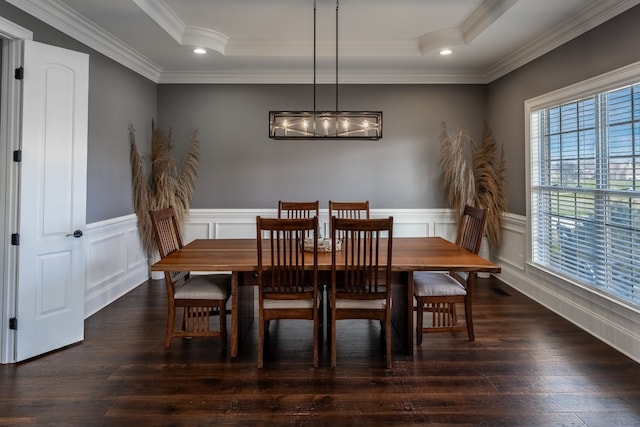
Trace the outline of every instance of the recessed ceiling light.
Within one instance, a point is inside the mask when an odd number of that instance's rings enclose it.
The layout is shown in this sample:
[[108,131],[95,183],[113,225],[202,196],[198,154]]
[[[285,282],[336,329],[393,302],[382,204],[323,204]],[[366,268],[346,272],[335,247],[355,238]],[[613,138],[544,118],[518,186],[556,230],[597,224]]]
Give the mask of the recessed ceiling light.
[[445,48],[440,51],[440,55],[445,56],[451,55],[453,53],[451,49]]
[[195,54],[202,55],[207,53],[206,49],[201,47],[197,47],[193,49],[193,51]]

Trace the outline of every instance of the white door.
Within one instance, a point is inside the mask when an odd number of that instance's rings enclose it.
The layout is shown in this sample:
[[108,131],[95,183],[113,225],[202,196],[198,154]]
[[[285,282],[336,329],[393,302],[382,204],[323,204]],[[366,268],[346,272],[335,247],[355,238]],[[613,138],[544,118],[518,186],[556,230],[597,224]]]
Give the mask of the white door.
[[83,340],[84,332],[85,275],[82,236],[86,223],[86,172],[88,109],[88,55],[27,40],[24,46],[24,62],[22,128],[22,152],[20,179],[16,347],[16,362]]

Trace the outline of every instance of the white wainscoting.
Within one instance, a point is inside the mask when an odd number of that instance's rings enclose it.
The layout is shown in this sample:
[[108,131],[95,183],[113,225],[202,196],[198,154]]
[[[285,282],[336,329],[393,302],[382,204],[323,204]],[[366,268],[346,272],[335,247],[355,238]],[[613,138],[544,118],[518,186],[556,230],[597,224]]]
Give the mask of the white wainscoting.
[[87,225],[83,240],[86,257],[85,306],[85,318],[90,316],[144,282],[149,278],[149,266],[141,246],[137,230],[137,216],[130,215]]
[[[221,209],[192,209],[186,221],[183,239],[187,243],[198,238],[256,238],[256,216],[276,217],[278,212],[274,209],[253,210]],[[456,230],[456,218],[450,209],[371,209],[372,218],[394,216],[394,222],[393,231],[395,236],[413,236],[417,237],[432,236],[440,236],[450,239],[455,239]],[[321,209],[319,213],[319,226],[323,236],[327,236],[329,229],[328,209]]]
[[[502,273],[496,275],[504,282],[640,363],[640,310],[611,297],[591,289],[572,284],[556,276],[536,269],[526,263],[526,217],[506,213],[503,228],[503,244],[501,250],[491,256],[502,268]],[[89,225],[86,234],[87,263],[86,316],[91,315],[148,279],[150,272],[138,239],[135,214]],[[255,238],[255,216],[276,217],[276,209],[192,209],[185,222],[183,237],[186,243],[198,238]],[[394,236],[440,236],[453,241],[456,231],[456,215],[449,209],[371,209],[371,217],[394,216]],[[328,209],[320,211],[320,227],[325,236],[328,230]]]

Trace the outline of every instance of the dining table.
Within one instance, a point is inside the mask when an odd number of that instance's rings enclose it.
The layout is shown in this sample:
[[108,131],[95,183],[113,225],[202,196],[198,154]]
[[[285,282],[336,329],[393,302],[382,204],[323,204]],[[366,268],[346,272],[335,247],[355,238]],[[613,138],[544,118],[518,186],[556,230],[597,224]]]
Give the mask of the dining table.
[[[150,266],[152,271],[175,272],[179,271],[231,273],[231,308],[230,357],[237,357],[240,345],[250,328],[255,316],[254,309],[255,305],[258,267],[256,239],[245,238],[241,239],[196,239]],[[463,271],[470,272],[468,279],[469,287],[468,292],[472,292],[478,272],[498,273],[502,270],[498,265],[441,237],[393,237],[392,246],[392,322],[402,341],[407,354],[412,356],[414,344],[414,287],[413,276],[415,271]],[[318,252],[319,283],[329,283],[332,266],[332,254],[328,252]],[[340,265],[341,251],[336,251],[337,265]]]

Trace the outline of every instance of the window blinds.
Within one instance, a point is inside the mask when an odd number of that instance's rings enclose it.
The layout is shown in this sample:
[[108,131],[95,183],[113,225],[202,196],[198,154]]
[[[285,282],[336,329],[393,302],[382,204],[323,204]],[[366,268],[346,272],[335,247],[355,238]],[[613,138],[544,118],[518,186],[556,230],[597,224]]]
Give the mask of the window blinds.
[[531,185],[532,261],[572,280],[594,287],[640,306],[640,84],[598,94],[590,97],[531,112]]

